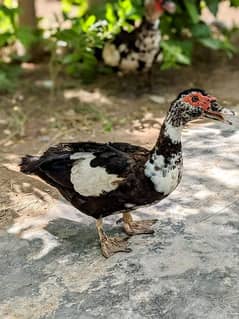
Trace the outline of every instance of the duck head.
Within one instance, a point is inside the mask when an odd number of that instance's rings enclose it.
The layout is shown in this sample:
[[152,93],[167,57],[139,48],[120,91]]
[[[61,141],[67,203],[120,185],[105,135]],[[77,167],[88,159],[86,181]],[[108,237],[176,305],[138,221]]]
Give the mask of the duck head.
[[153,21],[157,20],[164,12],[173,13],[176,11],[176,7],[175,3],[171,0],[145,0],[145,2],[146,16],[148,20]]
[[193,120],[201,118],[208,118],[212,120],[220,121],[229,124],[233,124],[225,117],[237,115],[234,111],[225,108],[220,105],[217,101],[216,97],[207,94],[204,90],[195,88],[191,88],[180,93],[176,99],[172,103],[168,112],[166,120],[168,122],[175,127],[181,127]]

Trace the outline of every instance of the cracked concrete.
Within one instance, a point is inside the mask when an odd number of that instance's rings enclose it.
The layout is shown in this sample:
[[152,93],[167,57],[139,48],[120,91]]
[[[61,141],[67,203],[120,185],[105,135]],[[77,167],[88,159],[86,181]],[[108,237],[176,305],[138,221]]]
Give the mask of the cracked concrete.
[[[156,206],[140,210],[134,214],[139,218],[159,218],[158,222],[155,226],[155,234],[151,236],[142,235],[130,239],[131,254],[120,253],[109,259],[104,259],[100,253],[94,221],[56,199],[46,211],[33,214],[20,212],[18,217],[13,220],[11,232],[1,231],[0,251],[1,255],[0,262],[0,317],[6,319],[80,319],[122,319],[159,319],[234,319],[239,318],[239,241],[238,237],[239,229],[239,161],[239,132],[235,129],[219,124],[196,125],[185,131],[183,140],[184,150],[184,176],[181,184],[173,194]],[[111,233],[121,233],[121,227],[114,224],[117,217],[106,218],[106,229]]]

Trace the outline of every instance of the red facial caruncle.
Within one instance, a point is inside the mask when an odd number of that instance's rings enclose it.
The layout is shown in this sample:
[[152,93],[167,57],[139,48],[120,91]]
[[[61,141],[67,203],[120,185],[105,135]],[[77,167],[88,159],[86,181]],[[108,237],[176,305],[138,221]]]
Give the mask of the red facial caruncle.
[[211,102],[216,101],[216,98],[212,96],[206,95],[206,96],[201,93],[197,92],[193,93],[192,93],[182,98],[182,101],[186,103],[190,104],[193,106],[202,108],[205,112],[206,111],[211,108]]
[[155,10],[158,12],[163,13],[164,9],[163,8],[163,0],[156,0],[155,3]]

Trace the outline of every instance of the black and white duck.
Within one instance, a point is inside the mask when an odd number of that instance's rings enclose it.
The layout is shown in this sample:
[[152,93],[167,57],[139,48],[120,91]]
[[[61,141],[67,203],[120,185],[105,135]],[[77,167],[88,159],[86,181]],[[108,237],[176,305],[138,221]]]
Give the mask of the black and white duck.
[[160,47],[161,35],[159,27],[160,17],[164,12],[174,13],[176,6],[172,0],[145,0],[145,13],[141,24],[132,31],[133,32],[121,31],[114,40],[107,43],[105,45],[102,52],[102,57],[105,64],[111,66],[122,74],[126,74],[138,71],[148,73],[157,59],[160,60]]
[[118,237],[109,237],[103,230],[103,218],[111,214],[122,213],[122,218],[124,230],[128,235],[145,234],[154,233],[151,227],[155,222],[155,220],[134,221],[129,212],[137,208],[159,202],[175,190],[181,179],[183,166],[181,136],[184,126],[190,121],[204,117],[219,121],[226,122],[224,113],[233,114],[233,111],[228,110],[219,105],[215,97],[209,95],[201,89],[189,89],[180,93],[176,99],[172,102],[161,129],[155,145],[151,150],[138,146],[126,143],[97,143],[93,142],[63,143],[51,147],[40,156],[23,156],[20,166],[22,172],[28,174],[35,174],[49,184],[57,188],[64,198],[80,211],[96,219],[96,224],[101,245],[102,253],[106,258],[119,251],[129,251],[126,238]]

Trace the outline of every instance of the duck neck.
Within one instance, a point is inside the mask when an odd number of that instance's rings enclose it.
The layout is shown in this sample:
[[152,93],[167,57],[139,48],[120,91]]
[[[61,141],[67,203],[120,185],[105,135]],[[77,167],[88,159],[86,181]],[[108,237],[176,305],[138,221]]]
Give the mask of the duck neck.
[[160,193],[166,196],[172,192],[177,186],[181,179],[182,173],[182,167],[183,161],[182,157],[181,144],[181,140],[182,126],[174,126],[170,121],[166,119],[162,126],[159,137],[154,148],[150,153],[150,155],[145,165],[145,171],[144,169],[145,176],[149,178],[154,185],[155,190]]
[[143,25],[147,27],[145,28],[152,30],[150,29],[155,30],[159,30],[160,20],[160,18],[158,17],[154,19],[151,18],[146,15],[143,20]]
[[155,146],[152,152],[152,154],[165,156],[163,157],[168,158],[169,158],[175,155],[176,154],[181,153],[182,148],[181,139],[182,131],[183,127],[181,126],[182,125],[178,126],[173,125],[170,119],[166,118],[161,128],[160,133]]

